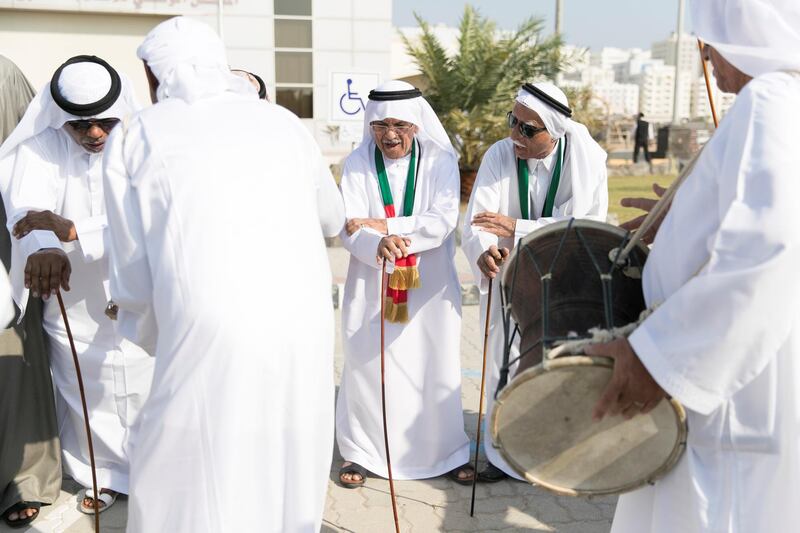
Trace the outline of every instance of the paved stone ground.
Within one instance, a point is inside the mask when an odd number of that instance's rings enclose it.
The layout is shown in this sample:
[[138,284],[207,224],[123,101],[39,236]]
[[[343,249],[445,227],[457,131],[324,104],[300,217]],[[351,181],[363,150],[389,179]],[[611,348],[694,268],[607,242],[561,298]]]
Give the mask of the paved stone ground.
[[[459,485],[445,478],[416,481],[397,481],[395,487],[398,497],[401,531],[406,532],[494,532],[539,531],[566,533],[605,533],[609,531],[617,498],[608,497],[589,500],[560,497],[522,482],[508,480],[489,485],[478,485],[475,516],[469,517],[470,487]],[[369,478],[363,488],[352,490],[343,488],[335,484],[341,459],[336,451],[333,459],[322,533],[345,532],[369,533],[394,531],[388,483],[385,479]],[[482,341],[477,306],[464,306],[463,311],[462,342],[462,394],[467,431],[474,443],[480,378]],[[42,508],[42,516],[27,530],[12,530],[42,533],[89,533],[93,530],[91,517],[81,514],[77,509],[79,486],[67,479],[63,484],[61,496],[54,505]],[[108,533],[124,532],[127,510],[127,499],[121,496],[115,505],[101,516],[102,530]],[[329,253],[335,283],[343,283],[347,265],[347,254],[342,248],[330,248]],[[459,277],[464,284],[471,281],[466,260],[459,248],[457,259]],[[344,363],[337,326],[336,363],[337,383]],[[0,533],[13,531],[0,523]],[[338,310],[336,316],[338,325],[341,316]]]

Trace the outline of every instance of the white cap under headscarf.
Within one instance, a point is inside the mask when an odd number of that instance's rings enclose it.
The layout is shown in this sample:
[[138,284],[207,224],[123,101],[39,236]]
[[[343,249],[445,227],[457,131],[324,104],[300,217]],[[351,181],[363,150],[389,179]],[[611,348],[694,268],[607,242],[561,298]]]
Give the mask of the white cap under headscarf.
[[184,17],[175,17],[161,23],[151,30],[137,50],[137,56],[145,61],[159,83],[156,94],[159,102],[169,98],[178,98],[190,103],[203,98],[219,95],[225,92],[230,92],[257,97],[257,93],[248,81],[231,73],[228,66],[224,44],[217,34],[207,24]]
[[[530,84],[544,96],[538,96],[523,87],[519,91],[515,101],[534,111],[538,114],[551,137],[558,139],[566,138],[566,151],[564,161],[565,176],[572,180],[573,192],[579,188],[594,187],[588,183],[581,183],[597,174],[597,168],[606,164],[607,153],[592,137],[585,126],[572,120],[566,113],[569,108],[568,100],[564,92],[551,83],[545,82]],[[546,99],[554,100],[557,104],[549,103]],[[576,211],[580,211],[581,207],[576,207]]]
[[[418,127],[417,138],[421,141],[431,141],[444,151],[450,153],[458,159],[458,154],[454,148],[438,117],[428,102],[421,95],[410,98],[383,100],[369,100],[366,106],[362,141],[362,145],[368,145],[373,140],[370,123],[390,118],[411,123]],[[415,91],[415,87],[406,82],[394,80],[383,83],[370,93],[394,93],[408,91]]]
[[691,4],[694,29],[699,38],[716,49],[725,59],[747,75],[754,77],[771,72],[783,70],[800,70],[800,0],[693,0]]
[[[76,115],[62,109],[53,98],[49,82],[42,88],[31,102],[17,127],[0,147],[0,160],[13,153],[20,144],[49,128],[59,129],[68,121],[86,119],[125,118],[139,109],[131,83],[124,74],[119,74],[121,87],[119,96],[109,108],[97,114],[85,115]],[[88,61],[68,64],[62,68],[57,84],[57,92],[66,100],[73,104],[84,105],[99,101],[108,94],[112,83],[111,73],[98,63]]]

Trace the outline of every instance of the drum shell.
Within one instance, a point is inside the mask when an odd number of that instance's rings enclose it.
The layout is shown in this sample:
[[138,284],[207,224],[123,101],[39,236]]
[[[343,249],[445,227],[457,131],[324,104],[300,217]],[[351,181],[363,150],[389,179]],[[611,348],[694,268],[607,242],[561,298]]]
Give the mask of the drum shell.
[[[544,350],[550,347],[549,339],[571,336],[584,336],[590,328],[599,327],[603,328],[616,327],[636,321],[645,307],[641,284],[641,273],[649,250],[643,244],[632,249],[626,269],[613,269],[609,254],[613,249],[618,249],[626,242],[627,232],[621,228],[596,221],[572,219],[550,224],[523,238],[512,254],[503,275],[504,295],[510,308],[511,317],[519,326],[521,357],[517,373],[541,363]],[[604,289],[609,291],[610,308],[607,313],[604,301]],[[542,293],[547,285],[547,301]],[[546,332],[542,321],[546,315]],[[602,278],[607,275],[606,288]]]

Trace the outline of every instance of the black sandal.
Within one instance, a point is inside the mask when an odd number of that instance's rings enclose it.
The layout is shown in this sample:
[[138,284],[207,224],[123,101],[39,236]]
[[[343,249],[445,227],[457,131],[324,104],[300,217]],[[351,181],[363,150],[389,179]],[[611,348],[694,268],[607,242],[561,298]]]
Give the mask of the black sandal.
[[478,473],[478,482],[493,483],[501,481],[509,477],[506,473],[499,468],[494,465],[489,463],[484,470]]
[[[339,473],[339,481],[342,486],[346,488],[352,489],[360,487],[364,485],[367,475],[366,469],[357,463],[351,462],[351,464],[341,467]],[[347,474],[354,475],[359,475],[362,479],[355,481],[344,481],[343,476]]]
[[[28,525],[38,517],[41,506],[41,502],[26,502],[22,501],[14,505],[3,514],[3,521],[11,528],[21,528]],[[13,521],[9,519],[10,514],[16,512],[18,513],[26,509],[34,509],[36,512],[31,516]]]
[[[453,469],[447,474],[448,478],[457,483],[464,485],[472,485],[475,474],[473,467],[468,463],[462,465]],[[467,477],[461,478],[458,474],[462,472],[469,474],[471,474]]]

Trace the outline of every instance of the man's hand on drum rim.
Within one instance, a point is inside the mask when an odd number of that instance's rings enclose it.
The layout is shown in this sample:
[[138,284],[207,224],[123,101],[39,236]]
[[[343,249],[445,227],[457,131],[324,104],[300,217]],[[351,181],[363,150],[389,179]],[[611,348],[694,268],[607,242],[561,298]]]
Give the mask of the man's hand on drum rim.
[[488,250],[482,253],[477,260],[477,264],[483,275],[490,279],[494,279],[500,271],[500,267],[509,254],[508,248],[499,248],[495,245],[491,245]]
[[69,280],[71,273],[71,265],[64,251],[58,248],[46,248],[33,253],[28,257],[24,272],[24,286],[29,289],[34,297],[41,296],[46,300],[59,289],[59,286],[69,292]]
[[[625,207],[640,209],[649,213],[658,201],[651,198],[633,198],[627,197],[621,199],[620,204]],[[660,217],[651,227],[647,234],[643,236],[642,241],[647,244],[651,244],[663,219],[666,214],[667,210]],[[629,231],[637,230],[641,225],[648,214],[645,214],[621,224],[620,227]],[[652,183],[652,189],[659,198],[663,196],[667,189],[661,187],[656,183]]]
[[667,394],[652,377],[635,352],[626,338],[620,338],[607,343],[590,345],[585,348],[585,354],[592,356],[600,356],[611,357],[614,361],[614,365],[612,377],[594,408],[592,417],[599,422],[607,414],[614,415],[621,414],[625,419],[629,419],[640,413],[645,414],[654,409]]

